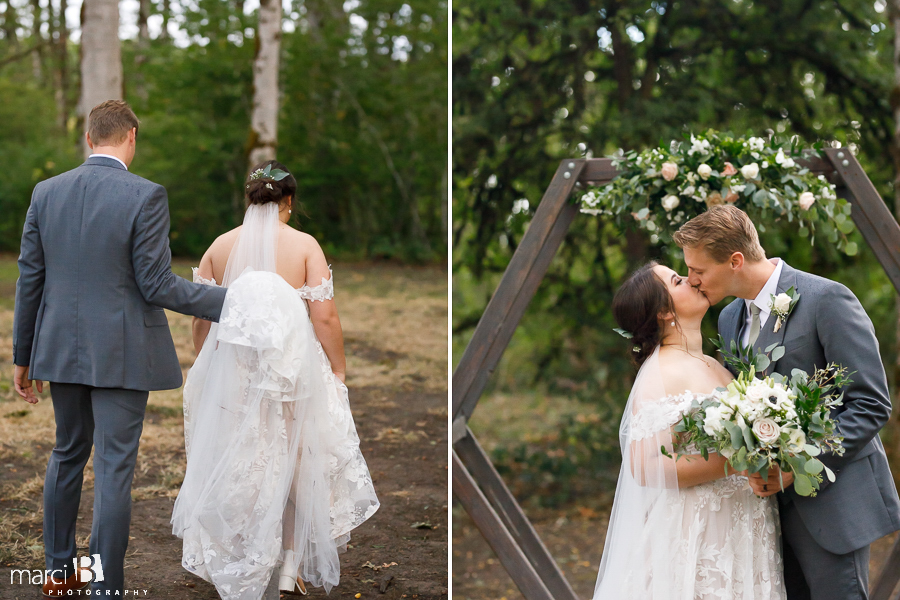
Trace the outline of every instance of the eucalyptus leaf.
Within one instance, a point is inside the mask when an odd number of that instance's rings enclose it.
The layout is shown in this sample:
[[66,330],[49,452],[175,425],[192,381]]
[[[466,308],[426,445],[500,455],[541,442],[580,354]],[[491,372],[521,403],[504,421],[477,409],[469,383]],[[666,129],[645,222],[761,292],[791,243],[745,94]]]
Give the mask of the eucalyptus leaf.
[[807,475],[799,473],[795,473],[793,485],[796,492],[801,496],[807,496],[811,495],[813,491],[813,487],[811,482],[811,478]]

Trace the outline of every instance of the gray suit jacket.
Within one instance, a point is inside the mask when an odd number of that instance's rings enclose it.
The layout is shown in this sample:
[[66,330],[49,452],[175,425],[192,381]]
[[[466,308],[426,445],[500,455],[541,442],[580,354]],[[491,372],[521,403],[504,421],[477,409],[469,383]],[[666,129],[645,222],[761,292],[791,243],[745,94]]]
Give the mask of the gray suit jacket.
[[163,307],[217,322],[227,290],[192,283],[172,273],[168,240],[169,215],[165,188],[131,173],[113,158],[93,157],[79,167],[38,184],[34,190],[21,241],[14,321],[14,364],[29,367],[31,379],[138,390],[174,389],[182,385],[182,374]]
[[[889,391],[872,323],[853,293],[842,284],[794,269],[785,263],[777,287],[778,294],[792,287],[802,296],[778,333],[773,332],[775,318],[770,316],[759,335],[755,346],[763,349],[777,342],[785,347],[785,355],[769,367],[766,373],[777,372],[789,377],[794,368],[810,372],[832,362],[847,367],[853,381],[845,390],[843,405],[833,412],[844,440],[845,454],[841,456],[826,455],[821,460],[836,473],[836,482],[831,485],[827,479],[815,498],[798,496],[790,487],[782,501],[794,501],[804,524],[818,544],[834,554],[846,554],[900,528],[900,502],[878,433],[892,415]],[[719,330],[728,345],[732,339],[739,340],[746,316],[745,300],[737,299],[723,310],[719,318]]]

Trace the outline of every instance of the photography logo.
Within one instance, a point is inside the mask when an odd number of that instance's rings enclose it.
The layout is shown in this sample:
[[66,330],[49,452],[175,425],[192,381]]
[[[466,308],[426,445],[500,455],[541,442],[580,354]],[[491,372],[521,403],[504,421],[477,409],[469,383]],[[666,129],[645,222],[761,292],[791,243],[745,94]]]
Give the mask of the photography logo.
[[[75,569],[76,581],[80,583],[87,583],[104,581],[104,576],[100,554],[94,554],[90,556],[77,557],[73,559],[73,565]],[[14,584],[18,575],[18,584],[42,585],[51,579],[56,582],[61,582],[64,577],[63,569],[53,570],[44,570],[10,569],[10,583]]]

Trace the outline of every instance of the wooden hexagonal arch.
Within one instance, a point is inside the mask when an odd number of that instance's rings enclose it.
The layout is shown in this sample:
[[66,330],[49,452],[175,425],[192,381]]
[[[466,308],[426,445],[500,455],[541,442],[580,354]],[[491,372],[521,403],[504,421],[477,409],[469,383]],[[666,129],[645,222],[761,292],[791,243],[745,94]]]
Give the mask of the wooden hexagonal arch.
[[[467,425],[481,395],[578,211],[578,207],[568,199],[576,185],[609,183],[618,173],[611,159],[573,159],[562,161],[547,189],[493,296],[489,302],[453,375],[452,388],[453,432],[453,491],[527,600],[577,600],[577,596],[495,468]],[[873,251],[896,289],[900,294],[900,227],[857,160],[848,150],[831,148],[824,151],[825,157],[800,161],[813,171],[827,176],[837,187],[838,194],[853,205],[852,216],[857,227]],[[872,580],[871,600],[890,600],[900,578],[900,540],[899,536],[881,573]]]

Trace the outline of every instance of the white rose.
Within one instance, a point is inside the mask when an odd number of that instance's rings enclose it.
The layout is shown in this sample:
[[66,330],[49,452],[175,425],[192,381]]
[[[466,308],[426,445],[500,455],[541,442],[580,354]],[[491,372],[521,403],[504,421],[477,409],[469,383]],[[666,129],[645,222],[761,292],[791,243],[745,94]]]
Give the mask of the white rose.
[[693,196],[696,190],[694,186],[690,185],[691,186],[688,186],[682,190],[682,195],[689,196]]
[[790,429],[789,449],[794,452],[798,452],[802,451],[806,441],[805,433],[800,429]]
[[749,180],[754,179],[758,176],[759,172],[759,165],[756,163],[752,163],[741,167],[741,173],[744,178]]
[[804,210],[808,210],[816,201],[815,197],[812,193],[807,191],[800,194],[799,199],[799,203],[800,207]]
[[755,421],[753,424],[752,430],[761,443],[766,444],[770,444],[776,441],[780,437],[781,429],[777,423],[773,420],[768,418],[762,418]]
[[782,166],[782,167],[787,168],[792,168],[795,166],[795,162],[792,158],[788,157],[783,161]]
[[778,312],[785,313],[789,310],[791,301],[791,297],[785,293],[779,293],[775,298],[773,302],[773,309]]
[[775,162],[781,165],[785,161],[785,157],[782,149],[779,149],[777,154],[775,158]]
[[662,200],[662,205],[665,210],[670,212],[674,209],[679,205],[680,201],[678,197],[674,195],[666,195]]
[[710,176],[712,172],[712,168],[707,164],[704,163],[699,166],[697,170],[698,175],[704,180],[707,180]]

